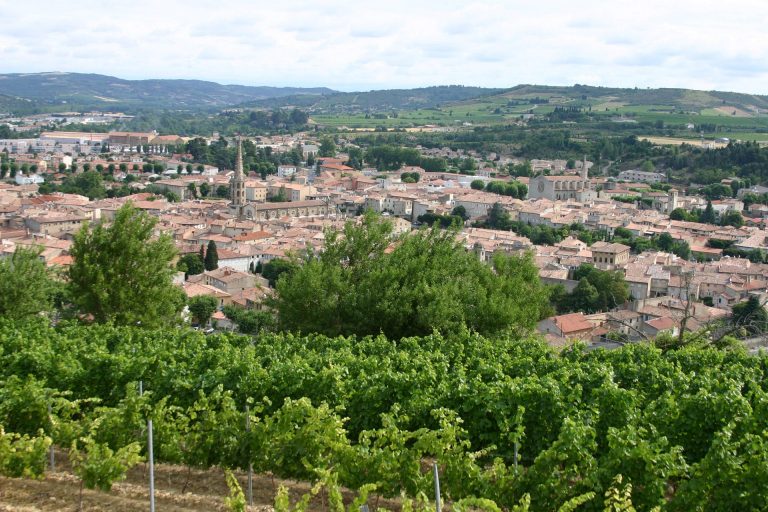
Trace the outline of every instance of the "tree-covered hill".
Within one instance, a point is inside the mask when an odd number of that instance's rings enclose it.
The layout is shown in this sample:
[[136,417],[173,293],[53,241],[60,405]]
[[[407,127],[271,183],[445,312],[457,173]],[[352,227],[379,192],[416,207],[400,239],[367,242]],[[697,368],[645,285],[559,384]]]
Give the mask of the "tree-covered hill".
[[127,80],[99,74],[56,73],[0,74],[0,94],[21,100],[32,100],[41,108],[54,106],[71,110],[79,107],[123,109],[132,108],[160,108],[183,109],[219,108],[250,101],[296,94],[326,94],[335,92],[327,88],[307,88],[228,85],[199,80],[173,80],[169,79]]

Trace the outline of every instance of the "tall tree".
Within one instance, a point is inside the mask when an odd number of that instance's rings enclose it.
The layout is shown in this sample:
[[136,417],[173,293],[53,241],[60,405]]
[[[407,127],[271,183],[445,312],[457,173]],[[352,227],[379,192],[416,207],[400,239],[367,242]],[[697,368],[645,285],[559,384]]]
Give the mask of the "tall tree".
[[81,312],[92,315],[97,322],[111,322],[122,325],[140,324],[146,326],[160,325],[174,319],[183,305],[183,293],[171,283],[175,270],[171,265],[176,253],[172,239],[165,234],[153,239],[153,230],[157,220],[126,203],[116,214],[110,227],[101,222],[93,227],[86,225],[75,236],[71,251],[74,261],[68,272],[70,295]]
[[704,223],[715,224],[717,219],[714,210],[711,200],[709,200],[705,209],[701,215],[700,222]]
[[336,154],[336,145],[333,140],[329,137],[324,137],[321,142],[318,153],[320,157],[334,157]]
[[218,268],[218,258],[217,247],[214,241],[210,240],[208,243],[204,261],[205,270],[214,270]]
[[0,316],[11,318],[25,318],[46,311],[51,307],[51,294],[54,288],[54,284],[44,262],[40,258],[41,249],[17,247],[13,255],[7,258],[0,259]]

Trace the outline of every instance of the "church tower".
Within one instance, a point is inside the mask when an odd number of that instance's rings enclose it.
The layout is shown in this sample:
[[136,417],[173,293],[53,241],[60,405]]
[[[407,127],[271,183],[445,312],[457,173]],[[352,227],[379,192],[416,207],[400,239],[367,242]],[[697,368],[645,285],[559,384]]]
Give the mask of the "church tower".
[[238,146],[235,172],[230,184],[230,197],[231,201],[230,206],[234,214],[238,219],[242,219],[243,215],[243,208],[246,204],[245,191],[245,180],[243,168],[242,142],[239,136],[238,138]]
[[582,161],[581,177],[582,179],[585,183],[585,187],[589,180],[588,174],[587,161],[586,155],[584,155],[583,162]]

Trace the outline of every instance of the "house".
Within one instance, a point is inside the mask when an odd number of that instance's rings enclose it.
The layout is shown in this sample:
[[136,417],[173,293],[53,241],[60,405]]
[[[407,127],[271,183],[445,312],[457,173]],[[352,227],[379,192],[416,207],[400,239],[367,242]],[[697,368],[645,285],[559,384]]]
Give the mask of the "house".
[[587,319],[583,313],[579,312],[550,317],[539,322],[537,328],[540,333],[545,334],[550,334],[570,340],[580,339],[587,340],[592,337],[592,331],[597,327]]
[[662,173],[641,171],[637,170],[627,170],[620,172],[617,178],[620,180],[632,182],[654,183],[658,183],[666,181],[666,175]]
[[609,270],[624,267],[629,261],[630,247],[619,243],[611,243],[600,241],[593,244],[590,248],[592,255],[592,263],[598,268],[605,270]]
[[256,276],[246,272],[239,271],[230,267],[221,267],[214,270],[204,272],[204,284],[211,286],[229,293],[230,295],[256,286]]

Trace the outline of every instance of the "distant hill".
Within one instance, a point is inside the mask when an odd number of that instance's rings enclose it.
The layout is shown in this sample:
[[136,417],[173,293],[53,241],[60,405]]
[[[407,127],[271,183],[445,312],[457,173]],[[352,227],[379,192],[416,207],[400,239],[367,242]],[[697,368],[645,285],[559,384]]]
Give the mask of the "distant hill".
[[768,109],[768,96],[747,94],[734,92],[708,91],[674,88],[662,88],[654,89],[597,87],[585,85],[561,86],[527,85],[529,84],[514,86],[498,95],[511,100],[529,101],[536,98],[549,100],[552,104],[565,103],[581,103],[594,106],[605,106],[605,108],[618,108],[625,106],[674,107],[683,110],[699,111],[706,108],[715,109],[730,106],[741,110],[746,114],[755,113],[756,109]]
[[49,72],[26,74],[0,74],[0,110],[6,110],[15,106],[37,107],[42,110],[85,108],[103,109],[108,107],[115,108],[165,108],[182,109],[219,108],[236,105],[245,102],[298,94],[308,95],[329,94],[336,92],[327,88],[311,88],[223,85],[213,82],[194,80],[155,79],[149,80],[126,80],[110,76],[93,74]]
[[365,92],[336,93],[311,96],[303,94],[244,103],[244,106],[261,107],[276,107],[293,106],[309,108],[315,111],[332,111],[336,112],[347,111],[361,111],[408,110],[438,107],[453,102],[469,100],[481,97],[497,94],[505,90],[498,88],[488,88],[454,85],[408,89],[377,90]]

